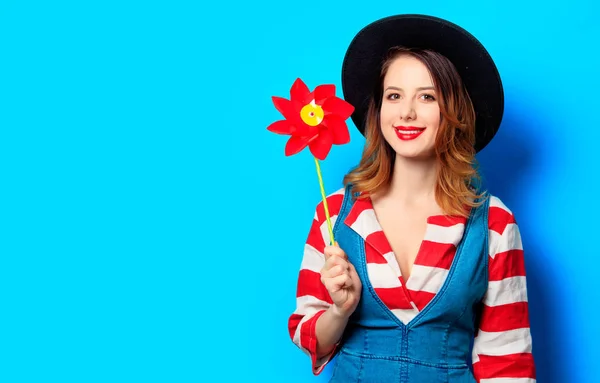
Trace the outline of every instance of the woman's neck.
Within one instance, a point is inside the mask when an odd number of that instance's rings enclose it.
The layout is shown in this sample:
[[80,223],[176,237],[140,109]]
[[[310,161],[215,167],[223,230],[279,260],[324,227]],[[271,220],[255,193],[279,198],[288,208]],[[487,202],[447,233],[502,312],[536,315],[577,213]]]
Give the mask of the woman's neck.
[[386,196],[394,199],[402,204],[414,206],[417,205],[429,204],[435,201],[435,188],[437,181],[437,164],[434,158],[425,160],[408,159],[396,156],[392,178],[388,188],[385,192]]

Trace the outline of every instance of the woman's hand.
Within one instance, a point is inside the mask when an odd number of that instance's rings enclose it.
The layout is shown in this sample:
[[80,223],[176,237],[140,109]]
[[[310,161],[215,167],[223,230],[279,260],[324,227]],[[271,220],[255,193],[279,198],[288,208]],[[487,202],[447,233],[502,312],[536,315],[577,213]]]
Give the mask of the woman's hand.
[[359,302],[362,288],[360,279],[353,265],[349,262],[346,253],[337,245],[325,247],[324,252],[326,262],[321,270],[321,281],[326,288],[334,304],[332,308],[333,312],[341,317],[348,318],[355,310]]

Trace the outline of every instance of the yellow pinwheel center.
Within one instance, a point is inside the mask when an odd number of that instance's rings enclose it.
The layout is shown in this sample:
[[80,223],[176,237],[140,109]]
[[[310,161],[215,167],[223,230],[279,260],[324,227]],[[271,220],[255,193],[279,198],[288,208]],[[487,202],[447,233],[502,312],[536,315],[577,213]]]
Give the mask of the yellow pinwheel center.
[[313,100],[311,103],[306,105],[302,108],[300,113],[302,119],[307,125],[312,126],[316,126],[320,124],[324,116],[324,112],[320,105],[316,105]]

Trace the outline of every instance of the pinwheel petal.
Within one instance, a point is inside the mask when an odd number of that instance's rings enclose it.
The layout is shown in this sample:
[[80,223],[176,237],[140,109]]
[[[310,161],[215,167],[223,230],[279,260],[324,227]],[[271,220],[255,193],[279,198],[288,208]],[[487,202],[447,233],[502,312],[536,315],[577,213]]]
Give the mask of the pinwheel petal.
[[308,104],[311,100],[311,93],[309,89],[305,83],[298,77],[293,84],[290,91],[291,100],[296,103],[303,105]]
[[290,156],[298,153],[304,149],[308,144],[310,140],[310,136],[292,136],[287,142],[285,148],[285,155]]
[[287,120],[281,120],[273,123],[267,127],[267,130],[277,134],[282,134],[289,135],[293,134],[296,130],[292,124]]
[[331,97],[335,97],[335,85],[331,84],[323,84],[325,85],[320,85],[316,87],[314,91],[314,95],[315,103],[319,105],[323,105],[323,104],[326,100],[327,99]]
[[325,116],[323,123],[327,126],[328,130],[332,133],[333,139],[333,144],[338,145],[342,145],[348,143],[350,140],[350,134],[347,126],[344,120],[340,116],[333,114]]
[[291,101],[281,97],[273,96],[272,100],[275,107],[286,119],[292,122],[296,120],[299,113],[294,107],[293,103]]
[[325,160],[331,149],[333,142],[333,134],[326,129],[322,129],[317,137],[311,142],[309,147],[312,154],[317,158],[321,160]]
[[322,106],[325,114],[335,114],[339,116],[344,120],[350,117],[354,111],[354,107],[343,99],[336,97],[331,97],[326,100]]

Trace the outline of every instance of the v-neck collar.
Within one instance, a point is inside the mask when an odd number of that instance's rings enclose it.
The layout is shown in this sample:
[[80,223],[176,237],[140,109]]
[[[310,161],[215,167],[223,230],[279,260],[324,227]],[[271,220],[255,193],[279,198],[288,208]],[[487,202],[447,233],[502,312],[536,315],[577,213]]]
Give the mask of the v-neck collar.
[[[366,245],[366,262],[385,263],[393,272],[374,275],[367,272],[367,283],[370,284],[373,277],[381,283],[381,278],[394,278],[400,282],[402,294],[412,308],[390,309],[399,322],[411,327],[438,299],[439,295],[447,283],[447,279],[455,262],[455,258],[468,226],[468,217],[437,215],[428,217],[426,230],[415,259],[410,277],[407,281],[402,277],[399,265],[389,242],[376,216],[371,199],[367,196],[354,199],[343,223],[363,239]],[[387,302],[382,301],[378,290],[388,290],[388,288],[375,288],[375,294],[382,304],[387,306]],[[377,260],[367,253],[372,250],[375,250]],[[384,285],[395,285],[395,281],[389,280],[389,284],[384,281]]]
[[[407,280],[402,274],[396,257],[377,217],[371,200],[369,196],[356,199],[343,223],[355,232],[369,245],[374,249],[387,261],[387,265],[393,270],[395,276],[401,279],[403,286],[410,285],[410,281],[415,272],[419,275],[415,279],[420,281],[427,280],[438,262],[435,258],[439,257],[442,263],[444,254],[430,254],[432,250],[439,250],[438,245],[445,246],[449,240],[443,232],[445,228],[461,224],[458,228],[461,232],[451,238],[455,247],[462,238],[466,218],[453,216],[435,215],[428,217],[426,229],[413,265],[411,274]],[[421,267],[423,262],[430,267]],[[426,246],[433,242],[435,246]],[[421,257],[426,258],[421,263]]]
[[387,259],[387,256],[391,255],[395,262],[391,246],[384,233],[375,213],[371,199],[367,197],[365,198],[357,199],[351,208],[344,222],[349,227],[360,236],[381,255]]

